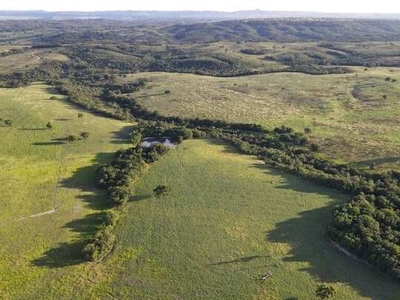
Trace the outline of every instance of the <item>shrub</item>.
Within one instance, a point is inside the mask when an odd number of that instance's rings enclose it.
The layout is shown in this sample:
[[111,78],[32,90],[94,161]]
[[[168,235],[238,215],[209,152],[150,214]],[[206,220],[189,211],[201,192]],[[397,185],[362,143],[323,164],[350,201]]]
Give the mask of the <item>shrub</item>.
[[130,192],[128,188],[125,186],[114,186],[109,189],[110,195],[110,199],[114,205],[118,205],[116,206],[122,205],[128,201],[130,196]]
[[106,212],[105,223],[106,226],[110,226],[115,227],[118,221],[120,216],[119,213],[114,210],[110,210]]
[[66,137],[66,141],[69,142],[73,142],[79,140],[77,136],[73,135],[69,135]]
[[93,262],[99,261],[105,258],[112,250],[116,240],[115,236],[112,232],[113,226],[107,226],[102,230],[100,230],[94,238],[89,240],[83,250],[83,254],[88,261],[95,261]]
[[90,132],[82,132],[80,135],[82,139],[86,140],[87,139],[88,139],[90,134],[88,133]]
[[316,294],[317,297],[323,300],[324,299],[332,298],[333,297],[335,293],[335,289],[331,286],[329,286],[325,284],[322,284],[317,287]]
[[156,197],[159,197],[167,194],[170,190],[170,188],[168,186],[164,185],[158,185],[153,191]]

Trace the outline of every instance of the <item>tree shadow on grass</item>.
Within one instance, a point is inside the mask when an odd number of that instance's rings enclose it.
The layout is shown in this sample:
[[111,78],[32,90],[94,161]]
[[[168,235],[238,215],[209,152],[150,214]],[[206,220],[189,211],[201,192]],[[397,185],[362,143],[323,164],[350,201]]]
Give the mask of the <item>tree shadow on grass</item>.
[[224,141],[220,139],[208,138],[204,139],[204,140],[206,144],[218,146],[223,146],[223,152],[232,154],[241,155],[245,155],[240,153],[236,150],[236,148],[228,144]]
[[152,194],[148,194],[146,195],[136,195],[130,198],[130,202],[137,202],[149,199],[153,197],[153,195]]
[[[395,294],[399,295],[400,290],[394,282],[380,274],[375,270],[363,263],[345,255],[336,248],[333,245],[326,236],[326,228],[331,218],[332,210],[336,201],[334,201],[329,206],[300,213],[298,217],[281,222],[276,224],[276,228],[266,233],[266,243],[284,243],[290,245],[290,251],[282,259],[283,264],[290,265],[294,263],[307,263],[308,267],[303,267],[298,271],[308,273],[317,281],[332,283],[342,283],[350,286],[356,290],[361,296],[376,299],[391,299],[387,297],[391,295],[395,298]],[[387,291],[386,296],[379,291]]]
[[[331,219],[334,207],[349,200],[349,196],[314,184],[295,176],[281,171],[268,168],[262,161],[256,161],[251,167],[265,171],[269,176],[274,175],[278,176],[276,188],[310,194],[324,195],[330,199],[326,206],[317,209],[301,211],[294,217],[275,224],[275,228],[265,233],[265,242],[270,243],[282,243],[290,245],[290,251],[281,259],[282,263],[294,266],[293,263],[307,263],[307,267],[303,267],[298,271],[308,273],[317,281],[332,283],[340,283],[350,286],[357,291],[360,296],[375,299],[390,300],[399,299],[400,293],[400,287],[397,283],[383,275],[376,270],[357,260],[344,254],[332,244],[326,235],[326,229]],[[226,262],[220,262],[213,265],[236,263],[245,264],[257,259],[257,256],[246,256]],[[234,148],[225,144],[211,140],[210,144],[224,145],[227,152],[234,152]],[[307,197],[303,197],[301,201],[307,201]],[[276,182],[267,182],[272,185]]]
[[48,130],[48,128],[20,128],[17,130],[24,131],[41,131]]
[[135,95],[135,98],[139,99],[143,99],[155,96],[159,96],[166,95],[166,93],[164,92],[158,92],[160,93],[156,93],[145,95]]
[[217,266],[229,264],[246,263],[248,263],[254,260],[260,259],[264,259],[268,257],[269,256],[254,255],[252,256],[240,257],[236,259],[232,260],[218,262],[216,263],[210,264],[210,266]]
[[52,141],[50,142],[38,142],[32,143],[32,145],[39,146],[48,146],[61,145],[66,143],[59,141]]
[[358,167],[368,167],[374,164],[377,166],[379,166],[385,164],[396,163],[400,161],[400,157],[382,157],[384,158],[372,159],[361,161],[355,162],[354,165]]
[[112,134],[111,138],[112,143],[117,144],[126,144],[130,142],[130,134],[133,130],[136,127],[133,125],[129,125],[131,126],[124,126],[121,130],[112,132],[110,133]]
[[[76,199],[81,203],[76,206],[81,205],[91,209],[93,213],[66,223],[63,227],[68,230],[77,234],[73,242],[65,243],[61,243],[56,247],[45,252],[40,258],[36,259],[31,262],[34,266],[53,268],[61,268],[76,265],[85,262],[82,252],[86,240],[93,237],[99,227],[103,224],[106,210],[112,207],[111,203],[107,200],[107,191],[101,190],[96,188],[96,171],[101,164],[107,163],[113,159],[114,153],[98,153],[95,158],[92,165],[77,169],[73,176],[61,182],[60,185],[63,188],[79,190],[80,194]],[[56,204],[56,211],[58,205],[62,205],[62,203]]]
[[84,241],[78,241],[71,243],[62,243],[57,247],[49,250],[44,253],[43,256],[31,262],[34,266],[40,267],[55,268],[60,268],[72,266],[77,265],[83,262],[84,257],[83,256],[82,250],[84,246]]
[[[266,243],[284,243],[290,245],[290,251],[282,259],[283,264],[290,264],[298,262],[306,263],[309,265],[300,269],[300,272],[307,272],[318,281],[333,283],[342,283],[350,286],[356,290],[362,296],[377,299],[385,299],[389,295],[393,295],[400,293],[400,289],[395,283],[367,265],[348,256],[343,253],[334,246],[326,235],[326,230],[332,216],[332,212],[335,206],[349,200],[348,196],[307,182],[292,175],[286,175],[282,172],[271,170],[260,164],[255,166],[258,168],[264,168],[268,174],[275,174],[279,175],[285,179],[285,183],[276,187],[280,189],[292,190],[304,193],[315,193],[327,196],[331,199],[327,206],[320,208],[301,212],[294,218],[277,223],[274,229],[266,233]],[[376,291],[389,291],[384,295]]]

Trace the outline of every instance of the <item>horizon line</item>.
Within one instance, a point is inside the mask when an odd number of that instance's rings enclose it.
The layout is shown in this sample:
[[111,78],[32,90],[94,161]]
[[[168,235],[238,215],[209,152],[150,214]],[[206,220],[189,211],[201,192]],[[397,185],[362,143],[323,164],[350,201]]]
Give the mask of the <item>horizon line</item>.
[[367,15],[387,15],[400,14],[400,12],[330,12],[307,10],[265,10],[259,9],[237,10],[233,11],[217,10],[145,10],[141,9],[137,10],[133,9],[106,10],[52,10],[34,9],[30,10],[22,9],[1,9],[0,7],[0,12],[34,12],[57,13],[90,13],[113,12],[201,12],[205,13],[209,12],[226,13],[252,12],[277,13],[309,13],[332,14],[344,14]]

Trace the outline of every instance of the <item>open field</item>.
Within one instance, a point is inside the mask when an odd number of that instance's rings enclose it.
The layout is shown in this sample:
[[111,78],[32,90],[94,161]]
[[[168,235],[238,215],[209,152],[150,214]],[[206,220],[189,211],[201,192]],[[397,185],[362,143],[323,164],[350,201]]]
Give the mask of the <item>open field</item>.
[[31,67],[39,64],[41,59],[40,56],[38,56],[36,52],[32,51],[29,51],[22,53],[8,56],[4,57],[0,57],[0,73],[15,72],[13,71],[22,70],[26,70]]
[[[3,121],[0,130],[0,203],[2,208],[0,212],[0,239],[2,246],[0,250],[0,299],[70,299],[81,288],[86,286],[80,282],[88,270],[89,265],[80,265],[83,239],[91,235],[98,224],[97,220],[107,206],[105,193],[94,188],[95,184],[94,175],[98,164],[108,162],[116,150],[125,146],[125,138],[130,128],[129,124],[96,116],[75,108],[64,102],[63,97],[53,94],[52,89],[44,85],[36,84],[25,88],[0,90],[0,116],[3,120],[10,119],[14,122],[12,127],[5,127]],[[66,144],[61,140],[69,134],[79,135],[83,130],[91,133],[88,140]],[[54,298],[51,291],[60,289],[61,284],[64,294]],[[54,127],[50,130],[46,129],[47,122],[51,122]],[[83,118],[77,118],[78,113],[84,113]],[[57,100],[48,100],[53,95]]]
[[[280,73],[229,78],[219,78],[186,74],[154,73],[144,73],[132,75],[124,80],[146,78],[150,80],[146,88],[132,95],[148,109],[158,111],[162,114],[227,120],[233,122],[256,122],[270,127],[284,125],[292,127],[301,132],[306,126],[312,129],[312,136],[322,146],[320,151],[334,158],[357,163],[367,166],[374,160],[381,169],[400,166],[398,150],[400,146],[400,141],[398,136],[400,111],[400,70],[392,68],[371,68],[366,71],[362,68],[356,68],[355,73],[340,75],[308,75],[300,73]],[[384,81],[388,77],[397,81]],[[166,89],[172,92],[165,95]]]
[[[322,283],[333,286],[337,293],[332,299],[351,300],[400,300],[400,285],[388,277],[398,275],[400,263],[400,180],[397,173],[375,174],[373,179],[366,173],[400,170],[400,20],[257,20],[196,23],[154,20],[148,23],[98,19],[92,20],[22,20],[0,22],[0,86],[9,88],[0,90],[0,300],[21,299],[255,299],[314,299],[317,286]],[[122,157],[113,156],[118,149],[138,144],[145,137],[185,140],[158,160],[164,149],[131,149]],[[268,168],[254,157],[241,155],[232,148],[211,138],[220,133],[223,140],[233,142],[242,153],[257,153],[269,165],[297,174],[309,181]],[[181,122],[163,116],[224,120],[230,124],[194,121]],[[238,122],[260,124],[270,129],[284,125],[290,127],[264,134],[257,126],[231,125]],[[95,173],[100,165],[112,161],[112,165],[101,169],[99,183],[111,191],[97,189]],[[89,138],[67,143],[67,135],[84,136],[88,132]],[[328,186],[348,192],[347,196],[321,186]],[[361,173],[343,164],[347,162],[361,168]],[[164,188],[168,192],[156,198],[153,193]],[[329,241],[327,234],[352,253]],[[293,133],[291,128],[306,135],[309,141]],[[137,120],[137,125],[112,119]],[[260,280],[266,274],[272,274],[267,280]]]
[[40,51],[28,50],[25,52],[11,55],[3,57],[0,57],[0,73],[8,73],[18,71],[25,71],[31,69],[36,66],[37,66],[44,60],[65,62],[69,60],[68,57],[60,53],[49,51]]
[[[350,258],[333,247],[325,237],[325,227],[329,221],[332,207],[348,199],[338,193],[311,185],[292,176],[269,170],[252,157],[238,155],[224,145],[212,143],[208,140],[186,141],[161,160],[138,182],[134,198],[117,227],[118,243],[116,252],[101,268],[104,273],[113,274],[110,281],[98,291],[111,291],[112,297],[122,299],[313,299],[317,282],[328,282],[333,284],[338,292],[334,299],[399,299],[400,288],[361,263]],[[151,191],[159,184],[167,184],[173,190],[166,197],[154,198]],[[273,272],[273,277],[264,281],[259,280],[266,272]]]

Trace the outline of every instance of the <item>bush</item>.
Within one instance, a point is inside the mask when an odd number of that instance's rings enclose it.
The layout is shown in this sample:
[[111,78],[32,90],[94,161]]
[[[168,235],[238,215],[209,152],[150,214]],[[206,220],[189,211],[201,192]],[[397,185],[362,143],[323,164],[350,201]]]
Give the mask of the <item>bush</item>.
[[133,147],[135,147],[139,146],[139,145],[142,140],[142,134],[139,132],[134,131],[130,134],[130,138],[132,145],[133,143]]
[[86,140],[87,139],[88,139],[90,134],[88,133],[90,132],[82,132],[80,135],[82,139]]
[[77,136],[73,135],[69,135],[65,138],[67,142],[73,142],[79,140],[79,138]]
[[114,210],[110,210],[106,212],[105,223],[106,226],[110,226],[115,227],[119,219],[120,215],[119,213]]
[[193,138],[199,139],[197,138],[202,138],[206,137],[206,132],[196,129],[193,129],[192,132]]
[[322,284],[317,287],[316,294],[317,297],[323,300],[324,299],[332,298],[333,297],[335,293],[335,289],[331,286],[329,286],[325,284]]
[[114,246],[116,239],[115,235],[112,233],[113,227],[111,226],[106,226],[103,230],[99,231],[95,237],[95,238],[89,240],[83,250],[83,253],[86,260],[95,262],[103,259],[110,253]]
[[130,194],[128,187],[124,186],[114,186],[109,189],[110,195],[110,199],[114,205],[115,205],[119,206],[124,204],[129,200]]
[[170,188],[168,186],[164,185],[158,185],[153,191],[156,197],[159,197],[167,194],[170,190]]

